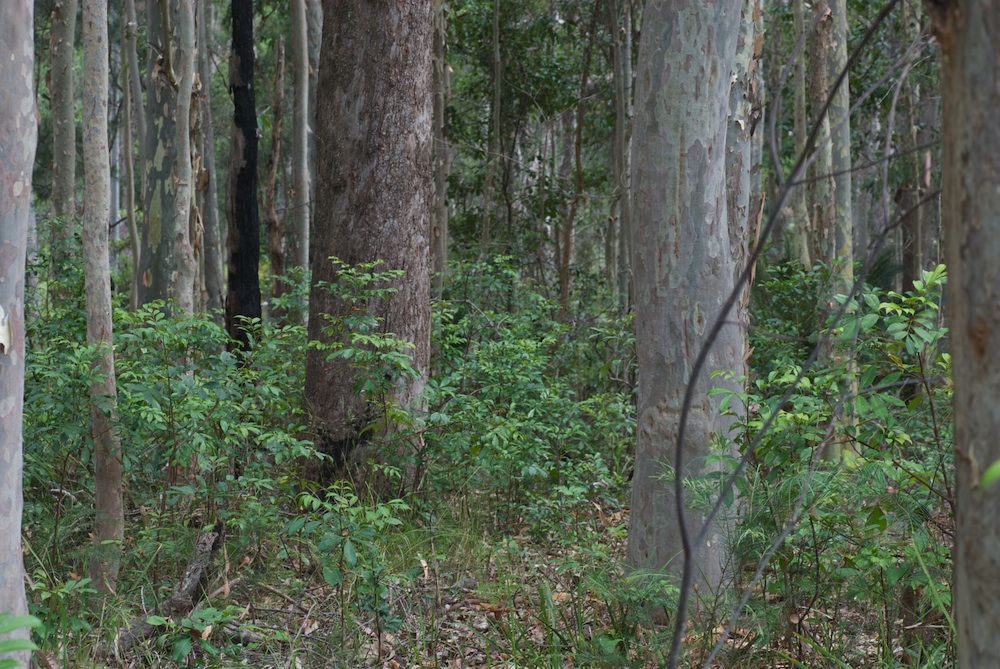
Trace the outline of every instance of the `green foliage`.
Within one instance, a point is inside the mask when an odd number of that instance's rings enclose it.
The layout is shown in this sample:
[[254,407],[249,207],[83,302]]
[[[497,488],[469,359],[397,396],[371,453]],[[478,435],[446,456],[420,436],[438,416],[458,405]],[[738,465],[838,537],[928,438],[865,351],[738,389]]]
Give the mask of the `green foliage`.
[[[189,615],[178,620],[155,615],[146,617],[146,622],[158,628],[158,643],[168,649],[172,661],[187,666],[218,666],[216,661],[224,655],[237,658],[251,648],[233,643],[223,628],[227,625],[239,621],[247,615],[246,609],[233,606],[227,606],[220,610],[214,607],[199,608]],[[191,654],[195,647],[199,650],[198,654]],[[197,658],[193,663],[191,658]]]
[[[468,491],[489,506],[479,510],[489,514],[497,527],[526,522],[542,534],[560,525],[571,510],[596,499],[612,502],[623,485],[621,476],[628,463],[633,415],[631,394],[605,382],[612,369],[624,374],[629,368],[633,341],[628,324],[604,316],[590,332],[598,346],[554,317],[559,307],[520,278],[504,261],[457,270],[446,300],[435,309],[436,374],[428,385],[426,472],[431,489],[446,492]],[[592,352],[614,351],[611,362]],[[582,336],[573,343],[573,334]]]
[[[879,637],[888,640],[906,632],[894,628],[899,616],[913,626],[948,604],[950,571],[946,524],[951,502],[950,357],[939,348],[948,331],[940,326],[939,303],[946,278],[943,265],[927,273],[905,294],[868,288],[831,334],[842,346],[853,346],[854,356],[834,356],[834,363],[804,372],[796,364],[778,362],[773,370],[751,384],[748,392],[730,396],[746,408],[746,416],[736,432],[745,454],[756,437],[746,478],[737,479],[743,516],[733,544],[735,554],[751,574],[772,540],[802,506],[801,516],[765,577],[764,597],[781,602],[800,619],[819,624],[818,611],[839,611],[839,601],[861,602],[885,615],[877,617]],[[817,460],[830,443],[843,444],[846,466]],[[920,601],[902,606],[903,593],[921,593]],[[778,625],[779,620],[761,616],[759,625]],[[892,644],[887,640],[883,659],[891,660]],[[765,605],[750,610],[767,611]]]
[[[0,637],[20,629],[40,627],[41,622],[36,617],[29,615],[21,615],[13,616],[8,613],[0,613]],[[7,654],[22,651],[32,651],[37,649],[36,645],[28,639],[16,639],[0,639],[0,658]],[[0,659],[0,669],[16,669],[20,666],[17,661],[10,659]]]
[[410,509],[403,500],[395,499],[382,503],[364,504],[346,482],[340,482],[321,497],[306,492],[299,497],[300,514],[285,524],[282,533],[306,544],[316,557],[316,569],[320,570],[325,583],[336,591],[340,607],[340,644],[343,645],[350,620],[349,603],[353,601],[359,620],[373,618],[376,629],[396,631],[403,621],[392,608],[389,598],[389,587],[399,581],[400,576],[393,573],[383,557],[388,532],[403,524],[398,515]]

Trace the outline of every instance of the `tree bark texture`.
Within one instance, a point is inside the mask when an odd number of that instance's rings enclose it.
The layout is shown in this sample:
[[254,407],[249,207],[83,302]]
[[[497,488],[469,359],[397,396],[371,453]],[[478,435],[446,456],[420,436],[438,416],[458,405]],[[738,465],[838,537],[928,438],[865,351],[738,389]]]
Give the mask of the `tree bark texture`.
[[120,446],[116,426],[116,380],[114,363],[108,221],[110,213],[110,174],[108,138],[108,93],[109,87],[107,2],[100,0],[83,0],[84,89],[83,94],[83,152],[85,179],[83,233],[83,243],[88,345],[95,347],[96,355],[93,365],[96,373],[90,389],[94,467],[95,502],[94,543],[89,570],[95,588],[100,592],[115,593],[121,560],[121,541],[124,535],[124,519]]
[[[745,333],[741,324],[725,324],[707,359],[707,365],[695,379],[690,372],[715,318],[733,319],[735,315],[719,313],[734,284],[734,260],[726,191],[726,152],[731,83],[735,69],[743,3],[739,0],[693,3],[682,0],[654,0],[646,5],[637,71],[632,177],[636,242],[633,254],[637,348],[639,375],[637,446],[627,560],[635,567],[681,573],[682,545],[674,481],[663,480],[673,469],[685,390],[692,384],[694,394],[685,432],[683,478],[704,473],[713,438],[726,438],[733,419],[720,416],[718,398],[707,395],[715,371],[741,372],[745,355]],[[725,545],[724,528],[719,524],[709,533],[706,545],[694,548],[694,574],[704,593],[721,585]],[[696,536],[703,524],[704,510],[687,499],[686,514],[689,534]]]
[[[306,0],[308,40],[309,80],[308,93],[308,144],[309,190],[311,197],[316,192],[316,132],[318,77],[320,56],[322,43],[323,21],[323,13],[322,0]],[[310,221],[314,219],[315,209],[315,197],[311,198],[310,205]],[[308,268],[308,246],[307,249],[307,263],[303,266]]]
[[226,206],[229,231],[229,278],[226,305],[226,326],[231,338],[243,345],[248,345],[248,335],[242,328],[244,318],[261,318],[261,300],[258,271],[259,265],[259,242],[258,180],[257,167],[258,146],[254,83],[254,55],[253,0],[232,0],[232,53],[230,61],[230,88],[234,103],[233,129],[230,152],[230,167]]
[[[808,137],[806,103],[806,52],[807,46],[805,30],[804,0],[792,0],[795,42],[803,41],[802,47],[795,53],[793,77],[795,155],[804,153]],[[812,268],[812,255],[810,245],[811,231],[812,227],[807,198],[807,189],[805,185],[798,185],[792,193],[792,220],[789,226],[791,255],[805,269]]]
[[[821,118],[814,118],[812,122],[821,125],[815,141],[815,155],[808,174],[811,179],[808,191],[812,238],[812,255],[815,260],[831,263],[835,256],[833,231],[834,201],[832,171],[833,157],[832,153],[830,116],[828,112]],[[814,116],[824,109],[830,88],[829,57],[833,35],[833,22],[827,0],[819,0],[812,8],[820,16],[815,32],[811,35],[809,57],[809,83],[810,107]]]
[[[37,140],[36,111],[33,83],[34,48],[33,15],[34,3],[29,0],[10,0],[4,4],[3,19],[0,23],[0,53],[6,54],[0,61],[0,166],[0,566],[0,611],[16,614],[26,613],[21,537],[22,495],[22,433],[25,345],[24,277],[27,237],[31,207],[32,171]],[[27,651],[10,655],[26,666],[29,659]],[[28,636],[27,630],[17,630],[13,635],[24,638]]]
[[[53,181],[52,204],[57,221],[54,238],[66,244],[72,239],[76,211],[75,198],[76,134],[74,70],[74,48],[78,9],[78,0],[58,0],[53,4],[50,49],[51,66],[50,88],[53,152]],[[62,248],[64,254],[68,249]]]
[[[836,264],[837,275],[840,282],[839,290],[851,285],[854,279],[853,260],[852,169],[849,78],[846,74],[841,84],[833,94],[829,110],[831,133],[831,153],[834,190],[833,235],[833,260]],[[848,59],[847,39],[848,33],[847,0],[829,0],[831,15],[832,38],[829,55],[829,82],[831,87],[847,65]]]
[[448,180],[451,170],[451,149],[448,143],[445,120],[450,94],[450,77],[447,59],[447,8],[444,0],[437,0],[435,9],[433,47],[433,150],[434,196],[432,211],[430,237],[431,268],[434,294],[437,299],[441,297],[446,277],[448,253],[448,202],[447,198]]
[[217,169],[211,93],[212,65],[208,40],[208,0],[198,0],[198,67],[201,86],[199,109],[201,117],[201,165],[203,177],[199,182],[202,203],[200,209],[204,231],[203,236],[204,272],[206,297],[205,308],[210,311],[224,308],[224,257],[221,226],[218,211],[218,193],[219,173]]
[[[418,0],[407,3],[329,0],[324,7],[324,25],[319,87],[316,210],[311,253],[312,285],[308,328],[310,340],[323,340],[324,313],[343,317],[349,307],[334,298],[316,282],[336,280],[329,257],[335,255],[348,264],[384,260],[386,269],[403,270],[406,274],[394,283],[399,292],[389,301],[371,305],[372,315],[384,318],[384,330],[414,344],[410,358],[419,378],[400,381],[394,401],[405,407],[421,394],[428,370],[430,325],[428,235],[433,189],[431,177],[433,0]],[[327,362],[322,352],[311,350],[307,361],[305,394],[314,414],[314,432],[319,447],[333,457],[337,468],[349,464],[360,430],[368,420],[363,400],[354,393],[354,372],[342,362]]]
[[140,284],[140,302],[175,299],[179,314],[192,314],[195,267],[190,231],[192,180],[190,141],[190,112],[194,78],[195,37],[193,0],[163,0],[148,3],[147,33],[150,41],[149,78],[146,103],[147,132],[144,159],[144,225],[139,266]]
[[996,35],[1000,34],[1000,14],[991,0],[958,0],[948,3],[935,3],[939,11],[930,11],[933,31],[939,40],[943,57],[941,75],[943,169],[942,174],[942,220],[949,273],[947,315],[951,341],[954,387],[954,439],[957,492],[956,532],[954,551],[954,608],[957,631],[959,669],[970,669],[993,666],[1000,655],[1000,599],[995,594],[1000,575],[1000,484],[980,485],[984,470],[1000,458],[1000,413],[997,409],[1000,384],[1000,237],[1000,190],[996,187],[1000,180],[1000,130],[996,123],[996,110],[1000,105],[1000,89],[996,85],[1000,54],[996,48]]
[[310,79],[308,31],[306,0],[291,0],[292,33],[291,37],[294,102],[292,118],[292,146],[291,150],[292,180],[290,191],[289,242],[286,266],[308,268],[310,221],[310,204],[312,197],[310,189],[309,152],[309,134],[310,104],[309,87]]

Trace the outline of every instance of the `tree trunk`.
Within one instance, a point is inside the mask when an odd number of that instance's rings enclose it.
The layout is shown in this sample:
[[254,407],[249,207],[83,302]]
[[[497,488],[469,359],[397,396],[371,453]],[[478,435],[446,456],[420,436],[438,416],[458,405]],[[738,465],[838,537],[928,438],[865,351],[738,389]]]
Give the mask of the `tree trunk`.
[[[913,282],[921,278],[924,253],[923,245],[924,207],[916,206],[921,198],[922,167],[923,157],[917,150],[917,130],[916,109],[920,103],[908,76],[901,83],[899,106],[900,143],[899,147],[902,159],[903,182],[896,194],[897,212],[901,215],[902,247],[902,291],[913,290]],[[920,29],[919,20],[914,20],[909,3],[903,1],[899,5],[898,32],[904,49],[917,37]]]
[[[617,221],[616,230],[613,219],[607,236],[609,244],[617,243],[617,248],[609,248],[607,264],[615,269],[614,286],[623,314],[630,308],[629,292],[630,254],[632,231],[631,202],[631,182],[632,81],[631,0],[607,0],[608,23],[612,38],[612,73],[614,89],[615,120],[612,149],[614,187],[612,215]],[[616,257],[614,261],[610,257],[613,252]]]
[[1000,484],[981,485],[984,471],[1000,459],[1000,413],[997,409],[1000,380],[1000,308],[1000,227],[996,212],[1000,211],[1000,166],[995,159],[1000,151],[1000,132],[995,119],[1000,97],[995,77],[1000,64],[995,38],[1000,32],[1000,14],[991,0],[965,0],[958,2],[928,4],[932,29],[942,47],[941,77],[943,170],[942,217],[949,276],[947,310],[954,378],[954,439],[957,492],[956,531],[954,551],[954,607],[958,647],[958,669],[974,669],[993,666],[1000,654],[1000,638],[997,634],[1000,607],[995,588],[1000,579]]
[[[309,179],[309,189],[311,200],[309,204],[310,212],[310,221],[314,220],[315,213],[316,169],[316,136],[318,73],[322,41],[323,23],[323,9],[321,0],[306,0],[308,40],[309,80],[308,93],[308,153],[307,160]],[[310,256],[307,249],[307,263],[303,266],[308,268],[308,260]]]
[[[815,141],[817,155],[808,173],[811,180],[808,192],[808,203],[812,241],[812,255],[814,259],[830,264],[835,257],[833,218],[835,210],[834,203],[832,168],[831,121],[828,113],[821,118],[814,118],[813,122],[819,124],[820,128]],[[833,37],[833,22],[827,0],[819,0],[813,7],[813,11],[821,16],[810,43],[809,59],[810,71],[810,106],[814,116],[824,109],[829,91],[829,54]]]
[[[831,150],[834,191],[833,237],[835,262],[841,290],[851,285],[854,279],[853,262],[852,172],[849,76],[845,76],[841,84],[832,97],[829,112],[831,131]],[[832,39],[829,64],[830,80],[831,85],[846,67],[848,59],[847,43],[848,37],[847,0],[829,0],[832,17]]]
[[232,0],[232,52],[230,60],[230,89],[234,102],[233,128],[230,152],[230,167],[226,206],[229,231],[229,279],[226,306],[226,326],[231,338],[245,347],[249,340],[243,326],[243,318],[261,318],[261,301],[258,272],[259,262],[259,226],[257,162],[258,146],[254,83],[254,55],[253,0]]
[[[0,279],[0,396],[3,400],[0,404],[0,566],[0,611],[17,615],[27,613],[21,540],[22,494],[22,432],[25,349],[24,296],[25,257],[32,191],[31,180],[37,137],[37,122],[32,73],[34,65],[33,3],[28,0],[7,0],[0,26],[0,52],[7,54],[0,61],[0,167],[3,177],[0,181]],[[29,653],[19,651],[8,656],[27,666]],[[26,639],[29,631],[21,628],[10,635]]]
[[492,85],[493,97],[490,111],[492,120],[490,127],[486,161],[486,171],[483,188],[481,221],[479,235],[479,261],[483,262],[489,257],[493,234],[492,223],[494,206],[493,202],[499,155],[502,148],[501,132],[502,128],[502,75],[503,67],[500,48],[500,0],[493,0],[492,24]]
[[[139,266],[140,282],[139,295],[141,304],[156,300],[175,299],[178,313],[192,314],[195,269],[190,230],[192,175],[190,143],[190,111],[194,77],[195,37],[193,0],[161,0],[148,3],[148,34],[150,43],[149,80],[147,95],[147,132],[144,156],[144,225]],[[172,39],[171,22],[176,22],[176,45]]]
[[[275,50],[276,59],[275,66],[276,73],[272,106],[271,142],[267,162],[267,172],[264,190],[263,207],[264,228],[267,234],[271,277],[271,298],[284,294],[287,289],[285,283],[279,279],[286,272],[286,255],[284,245],[286,215],[279,217],[277,209],[277,192],[278,174],[281,157],[284,97],[284,74],[285,56],[283,39],[279,36],[276,41]],[[295,141],[303,140],[300,147],[296,145],[297,150],[301,148],[303,162],[306,157],[305,132],[302,137],[295,137]],[[269,313],[282,319],[285,314],[272,307]],[[308,212],[308,203],[302,203],[303,210]],[[293,39],[299,39],[299,35],[293,35]],[[294,156],[293,162],[299,158]]]
[[432,288],[436,298],[441,298],[446,276],[448,253],[448,203],[447,199],[448,179],[451,169],[451,151],[446,133],[445,118],[450,95],[450,77],[447,59],[447,18],[445,0],[437,0],[435,9],[433,55],[433,154],[434,188],[430,237]]
[[289,199],[290,203],[289,240],[287,267],[308,268],[310,223],[310,204],[311,200],[309,160],[309,120],[310,116],[308,31],[306,0],[291,0],[292,33],[291,37],[294,102],[292,121],[292,146],[291,150],[292,180]]
[[[810,248],[811,228],[811,219],[807,202],[807,189],[805,185],[796,186],[792,194],[792,220],[788,226],[791,239],[791,257],[804,268],[812,268],[812,257]],[[806,41],[795,55],[793,77],[794,99],[794,121],[795,153],[797,157],[805,150],[808,134],[806,108]],[[804,0],[792,0],[795,40],[796,44],[805,39]]]
[[[428,236],[433,189],[431,178],[433,0],[405,3],[329,0],[323,9],[325,18],[319,88],[323,93],[318,110],[316,217],[311,254],[312,283],[309,324],[309,339],[324,341],[324,314],[343,317],[349,307],[333,298],[318,282],[336,280],[329,257],[335,255],[348,264],[384,260],[386,269],[405,271],[405,275],[394,283],[399,292],[390,300],[371,307],[374,316],[384,318],[383,330],[412,343],[411,362],[419,376],[400,380],[393,400],[405,408],[422,393],[429,365],[430,310],[429,305]],[[354,450],[367,420],[365,403],[354,393],[354,374],[347,364],[325,360],[323,352],[310,350],[307,361],[305,394],[314,415],[314,433],[319,447],[332,456],[339,469],[355,460]]]
[[[741,372],[745,354],[745,335],[742,324],[724,326],[697,378],[690,371],[715,318],[732,319],[732,314],[720,314],[720,307],[733,288],[734,262],[727,210],[725,147],[729,122],[731,80],[735,66],[743,3],[738,0],[696,3],[679,0],[655,0],[646,5],[638,64],[632,177],[636,240],[633,262],[639,378],[637,446],[627,560],[634,566],[680,574],[683,548],[677,492],[681,485],[663,480],[681,452],[685,461],[680,479],[705,473],[712,438],[726,436],[733,418],[720,416],[719,398],[708,396],[713,371]],[[704,597],[721,585],[725,547],[722,528],[717,527],[704,546],[693,546],[693,572]],[[684,511],[688,537],[699,533],[705,512],[687,500]],[[691,385],[692,398],[682,448],[677,447],[686,387]]]
[[83,244],[87,321],[87,343],[97,351],[93,366],[96,373],[90,389],[94,455],[95,514],[93,548],[88,571],[98,592],[115,593],[121,560],[124,519],[120,446],[116,425],[116,382],[113,351],[111,294],[107,219],[110,214],[110,172],[108,160],[108,29],[107,2],[100,0],[83,0],[84,89],[83,100],[83,153],[85,177]]
[[65,245],[73,238],[76,211],[75,194],[76,139],[74,72],[74,49],[78,7],[78,0],[58,0],[53,4],[51,43],[51,80],[50,84],[53,152],[53,166],[52,200],[55,216],[59,219],[55,224],[53,239],[59,240],[64,246],[59,252],[64,255],[68,250]]
[[202,171],[204,178],[200,180],[201,204],[200,209],[204,231],[203,242],[205,288],[207,295],[204,308],[211,311],[224,308],[224,255],[218,205],[218,192],[219,174],[216,161],[211,89],[212,67],[209,44],[207,39],[208,27],[209,0],[197,0],[199,57],[198,62],[201,91],[199,108],[201,117],[201,143]]

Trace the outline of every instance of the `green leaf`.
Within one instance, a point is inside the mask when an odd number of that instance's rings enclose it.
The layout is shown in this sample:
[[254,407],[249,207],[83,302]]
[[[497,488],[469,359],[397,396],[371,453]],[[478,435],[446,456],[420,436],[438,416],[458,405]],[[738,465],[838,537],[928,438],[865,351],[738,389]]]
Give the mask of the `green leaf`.
[[324,579],[329,586],[336,587],[343,583],[344,579],[343,573],[338,568],[324,567],[323,572]]
[[146,618],[146,622],[151,625],[156,626],[163,626],[167,624],[166,618],[156,615],[151,615]]
[[172,656],[175,662],[180,662],[191,652],[192,646],[192,640],[190,636],[180,636],[175,642],[172,651]]
[[41,621],[34,616],[28,615],[23,615],[11,616],[7,613],[0,616],[0,635],[6,634],[14,630],[24,628],[32,628],[41,626]]
[[985,471],[982,476],[980,484],[980,489],[985,490],[998,479],[1000,479],[1000,460],[996,460]]
[[347,539],[344,544],[343,551],[344,560],[349,566],[354,567],[357,563],[357,556],[355,547],[353,543],[350,539]]

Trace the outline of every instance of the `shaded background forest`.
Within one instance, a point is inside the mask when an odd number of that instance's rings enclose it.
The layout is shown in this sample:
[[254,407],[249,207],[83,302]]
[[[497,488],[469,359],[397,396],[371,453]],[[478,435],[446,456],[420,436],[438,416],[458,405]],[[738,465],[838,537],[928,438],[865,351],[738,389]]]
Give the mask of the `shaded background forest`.
[[[413,305],[411,272],[391,259],[413,253],[402,235],[386,254],[366,258],[324,204],[341,149],[316,114],[335,85],[321,82],[322,13],[319,1],[190,2],[196,47],[190,111],[155,115],[164,63],[153,50],[157,8],[128,1],[109,6],[110,280],[113,302],[115,403],[92,408],[97,359],[111,349],[87,340],[88,312],[82,258],[84,190],[81,22],[63,25],[69,0],[35,2],[35,76],[40,120],[28,275],[24,445],[24,559],[39,662],[61,667],[94,662],[202,666],[656,666],[666,663],[670,636],[647,623],[676,621],[677,582],[626,555],[636,447],[635,221],[631,204],[633,90],[644,8],[631,0],[455,0],[434,8],[430,72],[427,228],[414,238],[427,258],[426,317],[399,314],[392,305]],[[686,484],[695,509],[710,505],[742,456],[747,467],[723,496],[728,512],[724,588],[699,600],[685,634],[685,661],[723,666],[950,666],[955,653],[951,608],[951,547],[954,531],[950,361],[942,315],[938,61],[920,3],[899,1],[883,21],[874,3],[787,1],[743,6],[749,36],[745,121],[748,237],[737,266],[761,240],[748,303],[746,376],[730,372],[713,396],[732,427],[706,447],[708,465]],[[95,468],[103,432],[87,419],[93,411],[110,417],[121,471],[123,533],[95,546]],[[174,176],[160,161],[178,117],[190,120],[192,213],[176,236],[153,234],[171,208],[152,204]],[[164,611],[206,533],[226,528],[203,591],[182,611]],[[851,66],[847,98],[821,116],[841,67],[867,30],[872,38]],[[811,164],[782,204],[785,181],[803,151]],[[229,69],[233,49],[253,51],[253,70]],[[330,417],[341,391],[357,402],[347,414]],[[256,181],[238,183],[253,143]],[[745,590],[743,614],[723,642],[720,637]],[[115,635],[145,640],[116,651],[106,645]],[[317,248],[335,256],[317,276]],[[139,635],[123,632],[141,618],[150,626]]]

